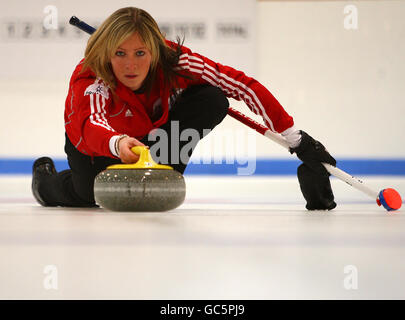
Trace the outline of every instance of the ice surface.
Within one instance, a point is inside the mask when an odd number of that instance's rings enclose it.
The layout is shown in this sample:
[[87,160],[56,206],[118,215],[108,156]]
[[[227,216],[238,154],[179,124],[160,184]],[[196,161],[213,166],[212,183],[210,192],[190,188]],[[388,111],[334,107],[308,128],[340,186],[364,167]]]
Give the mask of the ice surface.
[[[330,212],[307,212],[295,177],[206,177],[186,176],[187,194],[185,203],[177,209],[167,213],[118,213],[97,209],[78,209],[44,208],[35,203],[31,195],[29,176],[0,176],[0,299],[405,299],[405,217],[402,209],[391,215],[366,196],[340,181],[331,179],[338,207]],[[381,177],[362,177],[371,188],[394,187],[404,196],[405,178]],[[56,270],[56,289],[49,289],[50,274],[47,265]]]

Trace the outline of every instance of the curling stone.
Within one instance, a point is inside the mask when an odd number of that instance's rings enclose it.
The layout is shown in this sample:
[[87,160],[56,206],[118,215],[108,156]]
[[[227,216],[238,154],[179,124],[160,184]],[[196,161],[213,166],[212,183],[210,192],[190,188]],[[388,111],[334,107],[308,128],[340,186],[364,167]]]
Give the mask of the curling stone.
[[94,186],[95,201],[103,208],[113,211],[166,211],[174,209],[179,206],[184,202],[186,189],[184,179],[182,175],[169,166],[156,164],[151,156],[148,147],[137,146],[130,149],[141,157],[136,164],[119,164],[110,166],[96,176]]

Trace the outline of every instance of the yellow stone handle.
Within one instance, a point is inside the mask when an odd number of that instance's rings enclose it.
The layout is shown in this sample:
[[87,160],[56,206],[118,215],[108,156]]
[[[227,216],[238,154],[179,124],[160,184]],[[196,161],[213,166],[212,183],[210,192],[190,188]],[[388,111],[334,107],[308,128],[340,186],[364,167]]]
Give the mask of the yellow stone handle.
[[145,166],[149,166],[149,164],[153,164],[154,165],[156,164],[151,155],[150,154],[149,148],[145,146],[134,146],[136,147],[132,147],[131,150],[134,154],[139,155],[139,159],[136,164],[144,164]]
[[140,156],[137,162],[133,164],[119,164],[108,166],[107,169],[166,169],[173,170],[173,168],[169,166],[157,164],[153,159],[147,146],[136,146],[131,148],[131,151],[135,153],[135,154]]

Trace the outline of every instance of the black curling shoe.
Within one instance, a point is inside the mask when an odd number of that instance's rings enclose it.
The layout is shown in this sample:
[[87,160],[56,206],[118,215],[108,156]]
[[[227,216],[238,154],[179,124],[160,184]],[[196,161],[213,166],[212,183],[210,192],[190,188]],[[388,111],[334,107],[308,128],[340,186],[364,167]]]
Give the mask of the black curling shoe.
[[45,202],[41,196],[39,192],[39,188],[41,181],[43,177],[52,175],[57,173],[54,163],[52,159],[48,157],[41,157],[36,160],[33,164],[32,179],[32,192],[34,197],[37,201],[39,203],[43,206],[50,206],[51,204]]

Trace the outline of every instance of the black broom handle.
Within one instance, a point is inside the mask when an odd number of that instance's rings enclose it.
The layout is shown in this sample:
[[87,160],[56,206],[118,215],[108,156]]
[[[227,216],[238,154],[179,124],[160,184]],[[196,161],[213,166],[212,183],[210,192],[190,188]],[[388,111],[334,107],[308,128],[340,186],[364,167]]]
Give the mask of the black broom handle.
[[79,19],[75,16],[72,16],[69,21],[70,24],[77,27],[83,31],[89,34],[93,34],[96,30],[96,29],[84,22]]

